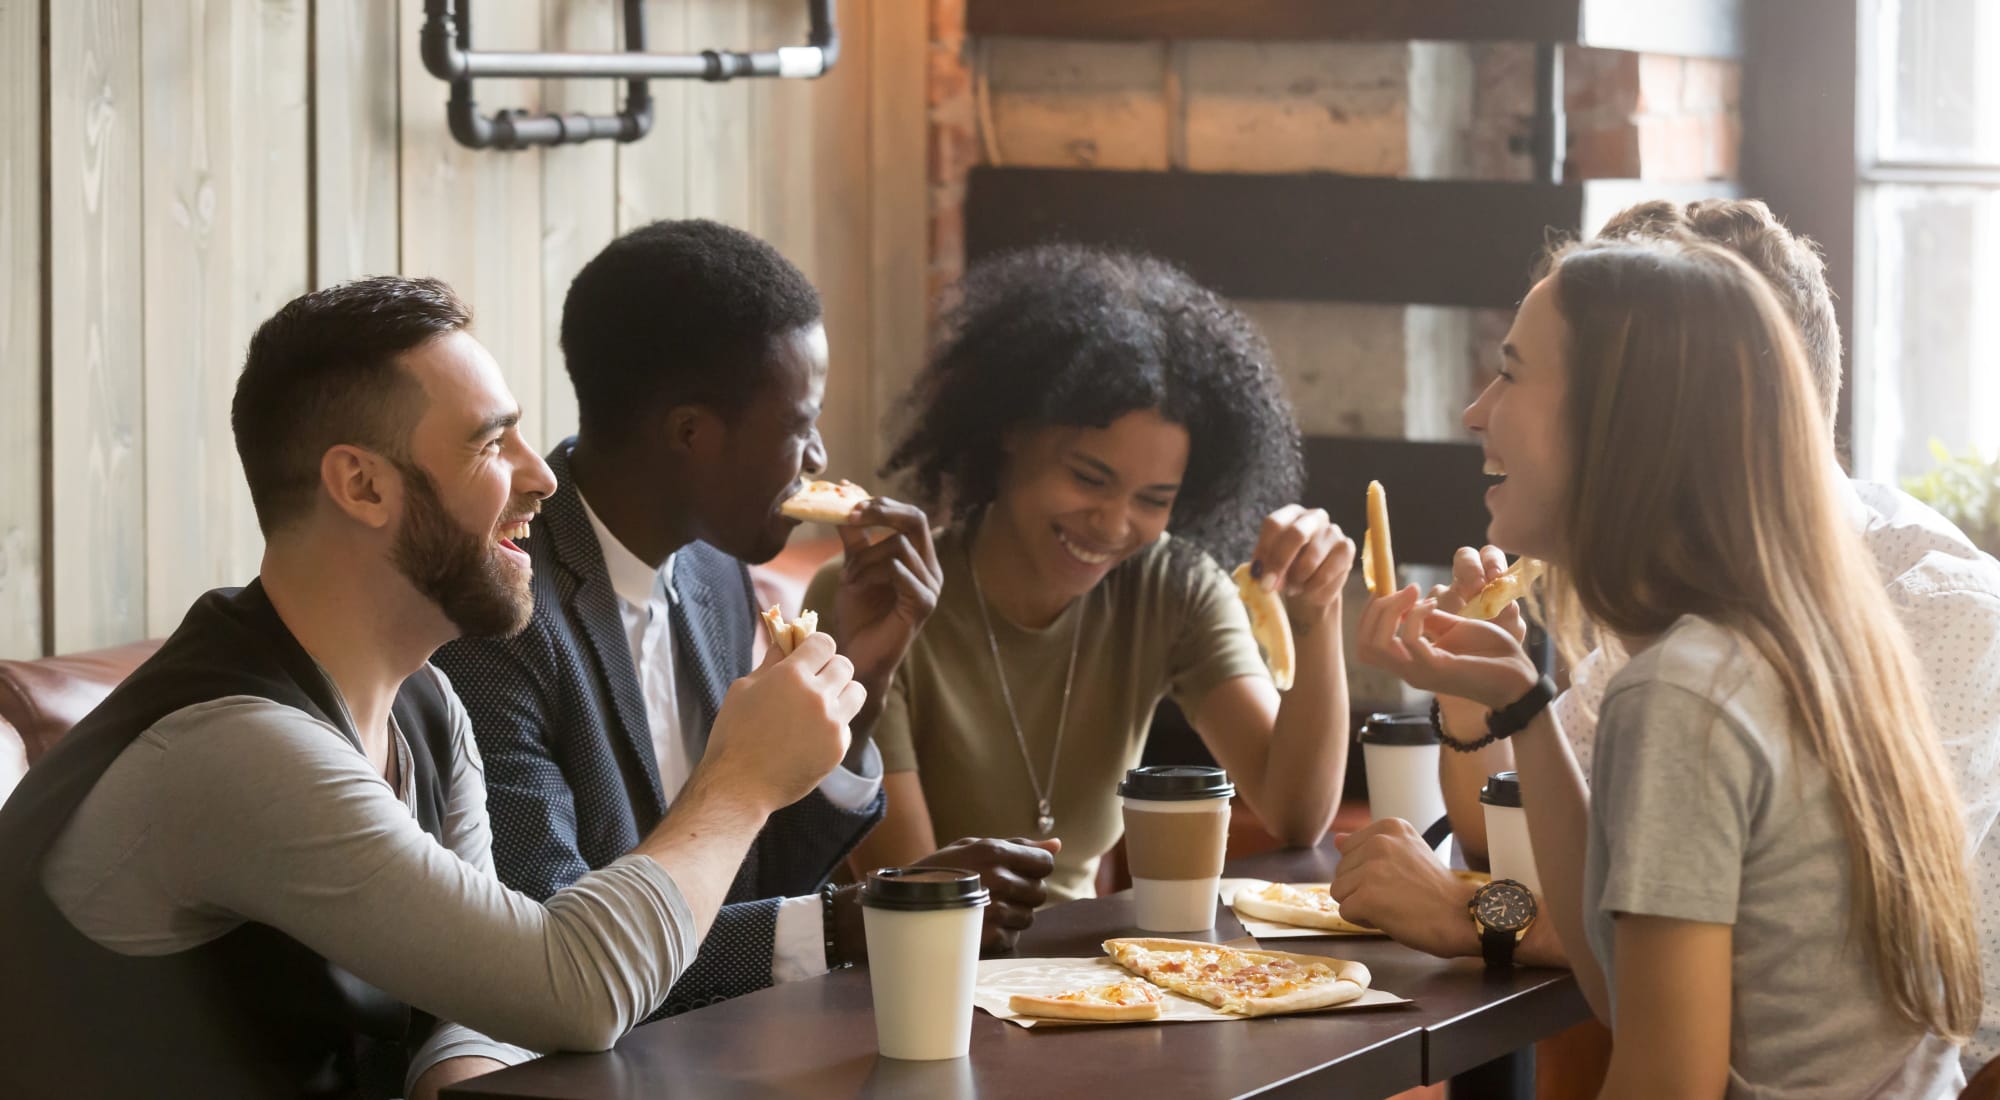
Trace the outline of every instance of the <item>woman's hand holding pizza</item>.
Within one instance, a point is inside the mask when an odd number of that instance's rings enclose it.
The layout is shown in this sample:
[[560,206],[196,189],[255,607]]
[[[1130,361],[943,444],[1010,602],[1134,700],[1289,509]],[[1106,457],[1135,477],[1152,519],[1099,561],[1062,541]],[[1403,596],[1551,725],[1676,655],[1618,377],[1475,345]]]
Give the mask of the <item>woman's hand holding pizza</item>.
[[1355,649],[1362,662],[1390,671],[1418,690],[1468,699],[1489,709],[1500,709],[1516,701],[1535,685],[1540,675],[1518,639],[1494,623],[1466,620],[1439,610],[1434,600],[1422,599],[1413,584],[1391,594],[1371,600],[1360,618]]
[[[1431,598],[1438,610],[1455,615],[1471,600],[1505,572],[1508,565],[1505,552],[1497,547],[1489,545],[1479,550],[1468,547],[1458,548],[1453,559],[1451,584],[1433,586]],[[1451,695],[1439,695],[1438,700],[1446,730],[1478,730],[1482,728],[1487,709],[1474,702]],[[1524,645],[1527,633],[1527,626],[1519,603],[1512,603],[1491,621]]]
[[1322,509],[1308,509],[1293,503],[1275,511],[1265,518],[1258,543],[1251,557],[1253,574],[1267,591],[1275,591],[1284,597],[1288,616],[1296,636],[1303,638],[1317,628],[1339,604],[1340,596],[1356,557],[1355,545]]

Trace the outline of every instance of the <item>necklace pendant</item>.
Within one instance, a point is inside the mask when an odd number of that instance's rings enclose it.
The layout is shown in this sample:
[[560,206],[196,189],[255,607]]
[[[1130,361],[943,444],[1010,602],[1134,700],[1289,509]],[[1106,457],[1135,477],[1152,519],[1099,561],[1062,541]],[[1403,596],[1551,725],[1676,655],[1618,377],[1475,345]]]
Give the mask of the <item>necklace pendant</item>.
[[1052,836],[1055,820],[1048,802],[1044,800],[1039,802],[1039,813],[1036,824],[1039,836],[1044,837]]

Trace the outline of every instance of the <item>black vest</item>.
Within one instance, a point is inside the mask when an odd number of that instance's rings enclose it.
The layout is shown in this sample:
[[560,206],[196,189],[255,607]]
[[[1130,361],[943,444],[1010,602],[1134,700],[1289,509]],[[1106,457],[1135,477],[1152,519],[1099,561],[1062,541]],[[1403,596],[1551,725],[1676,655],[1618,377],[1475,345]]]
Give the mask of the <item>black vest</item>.
[[[39,880],[44,858],[77,807],[128,744],[164,717],[191,705],[227,696],[256,696],[293,707],[337,727],[361,750],[334,688],[276,614],[259,581],[244,589],[214,590],[200,598],[165,645],[33,766],[0,811],[0,1036],[0,1097],[367,1097],[400,1095],[408,1051],[428,1033],[433,1021],[332,964],[278,929],[251,923],[196,949],[157,957],[125,956],[100,947],[75,930],[50,901]],[[410,745],[419,825],[434,838],[441,838],[451,748],[448,702],[429,676],[406,681],[392,710]]]

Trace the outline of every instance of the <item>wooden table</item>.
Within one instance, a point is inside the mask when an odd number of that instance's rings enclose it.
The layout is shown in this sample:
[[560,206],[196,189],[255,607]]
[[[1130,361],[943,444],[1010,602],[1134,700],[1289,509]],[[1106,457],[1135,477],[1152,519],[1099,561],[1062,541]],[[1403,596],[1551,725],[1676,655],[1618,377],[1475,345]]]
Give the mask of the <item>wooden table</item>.
[[[1374,985],[1414,1000],[1414,1005],[1232,1023],[1029,1030],[975,1012],[969,1058],[939,1063],[906,1063],[877,1057],[867,973],[855,969],[776,987],[637,1029],[604,1054],[552,1056],[445,1090],[450,1100],[568,1100],[589,1097],[903,1097],[948,1100],[978,1097],[1102,1097],[1140,1090],[1157,1097],[1304,1096],[1369,1100],[1451,1077],[1549,1036],[1583,1019],[1588,1011],[1568,971],[1524,969],[1494,975],[1475,960],[1439,960],[1381,938],[1274,941],[1283,950],[1354,958],[1371,968]],[[1129,893],[1052,907],[1021,940],[1017,953],[1034,957],[1095,956],[1103,939],[1133,932]],[[1328,844],[1320,849],[1281,851],[1231,862],[1229,874],[1298,881],[1326,880],[1339,857]],[[1234,917],[1223,909],[1214,932],[1186,937],[1225,940],[1244,934]]]

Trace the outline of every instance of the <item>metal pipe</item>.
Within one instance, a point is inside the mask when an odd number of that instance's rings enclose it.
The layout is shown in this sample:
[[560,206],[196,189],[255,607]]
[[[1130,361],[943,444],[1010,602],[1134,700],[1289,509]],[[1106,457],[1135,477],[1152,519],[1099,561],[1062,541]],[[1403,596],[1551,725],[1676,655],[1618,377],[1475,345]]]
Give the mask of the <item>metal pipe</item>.
[[[631,48],[619,53],[587,52],[565,53],[472,50],[466,36],[455,32],[469,22],[470,0],[460,9],[455,0],[425,0],[426,22],[420,37],[420,52],[428,71],[442,80],[454,81],[471,78],[663,78],[723,81],[739,77],[815,78],[830,70],[840,54],[834,0],[809,0],[810,31],[807,45],[755,51],[706,50],[699,53],[649,54]],[[628,10],[628,28],[635,22]]]

